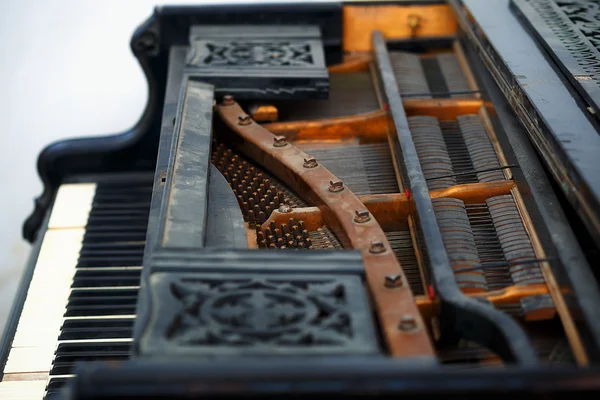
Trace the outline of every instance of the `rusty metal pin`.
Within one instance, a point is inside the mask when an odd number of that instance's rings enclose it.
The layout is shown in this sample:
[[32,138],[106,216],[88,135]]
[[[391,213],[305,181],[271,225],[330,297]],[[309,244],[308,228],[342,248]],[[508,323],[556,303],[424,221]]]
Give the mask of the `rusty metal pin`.
[[287,140],[285,136],[275,136],[273,140],[273,146],[279,148],[279,147],[283,147],[287,145]]
[[222,105],[226,106],[230,106],[234,104],[235,102],[233,96],[229,95],[225,95],[223,98]]
[[340,180],[336,180],[334,181],[330,181],[329,190],[331,192],[339,192],[343,190],[344,190],[344,183]]
[[397,287],[402,286],[403,282],[402,281],[402,276],[398,274],[393,274],[395,275],[386,275],[385,277],[385,281],[384,286],[388,288],[393,288]]
[[317,161],[314,157],[310,156],[306,157],[308,158],[304,158],[303,168],[314,168],[318,166],[319,165]]
[[417,327],[417,323],[416,318],[412,315],[408,314],[403,316],[402,316],[401,320],[399,324],[398,329],[405,332],[412,331],[416,330],[418,326]]
[[371,241],[370,247],[369,251],[374,254],[378,254],[382,253],[386,251],[385,246],[383,242],[379,240],[375,241]]
[[238,116],[238,125],[244,126],[249,125],[252,123],[252,120],[250,116],[244,114]]
[[357,223],[363,223],[368,222],[371,218],[368,210],[364,209],[366,210],[356,210],[355,212],[354,221]]

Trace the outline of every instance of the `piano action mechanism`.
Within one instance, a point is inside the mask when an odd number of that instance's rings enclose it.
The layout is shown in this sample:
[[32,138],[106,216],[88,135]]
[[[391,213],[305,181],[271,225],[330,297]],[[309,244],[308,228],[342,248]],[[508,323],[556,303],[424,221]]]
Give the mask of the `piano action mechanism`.
[[123,134],[55,143],[42,152],[37,165],[45,187],[22,231],[35,247],[2,342],[0,399],[55,399],[194,398],[225,395],[460,395],[473,397],[496,392],[542,395],[600,390],[600,294],[592,265],[597,261],[599,176],[594,154],[599,147],[596,92],[599,73],[581,59],[600,65],[598,42],[589,30],[596,12],[591,1],[451,0],[272,5],[161,7],[135,33],[130,44],[149,82],[148,106],[137,126]]

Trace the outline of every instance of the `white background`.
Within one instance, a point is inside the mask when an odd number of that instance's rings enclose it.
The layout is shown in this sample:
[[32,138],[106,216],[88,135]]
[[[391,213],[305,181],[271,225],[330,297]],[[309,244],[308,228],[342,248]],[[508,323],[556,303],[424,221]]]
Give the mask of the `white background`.
[[[31,247],[21,237],[22,224],[33,208],[33,199],[41,193],[42,187],[37,175],[36,164],[38,154],[50,142],[68,138],[120,132],[132,126],[140,116],[145,105],[147,94],[145,79],[129,47],[130,38],[136,27],[151,15],[157,0],[0,0],[0,205],[0,335]],[[208,3],[212,1],[164,0],[160,4]]]

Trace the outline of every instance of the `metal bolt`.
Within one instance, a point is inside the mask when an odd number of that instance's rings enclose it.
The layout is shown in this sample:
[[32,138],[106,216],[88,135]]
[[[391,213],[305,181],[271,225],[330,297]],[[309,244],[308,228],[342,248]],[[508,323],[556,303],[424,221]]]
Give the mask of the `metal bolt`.
[[293,208],[287,205],[283,205],[279,207],[278,211],[281,213],[291,213],[293,210]]
[[393,288],[397,287],[402,286],[402,279],[401,275],[396,274],[392,275],[391,274],[385,276],[385,284],[384,282],[385,287],[389,288]]
[[371,253],[378,254],[385,252],[385,246],[383,242],[378,240],[377,241],[373,241],[372,240],[371,245],[369,250]]
[[399,329],[404,332],[416,330],[417,328],[417,322],[414,316],[409,314],[402,316],[398,328]]
[[336,180],[334,181],[330,181],[329,190],[331,192],[339,192],[343,190],[344,190],[344,183],[340,180]]
[[285,136],[276,136],[274,137],[273,146],[276,147],[283,147],[287,145],[288,144]]
[[225,106],[229,106],[234,104],[235,102],[233,96],[229,95],[225,95],[223,98],[222,104]]
[[363,223],[368,222],[371,218],[369,213],[368,210],[356,210],[355,212],[354,221],[357,223]]
[[252,119],[247,115],[242,115],[238,116],[238,124],[243,126],[248,125],[252,123]]
[[304,165],[303,163],[304,168],[314,168],[318,166],[318,162],[317,161],[314,157],[310,156],[309,157],[304,159]]

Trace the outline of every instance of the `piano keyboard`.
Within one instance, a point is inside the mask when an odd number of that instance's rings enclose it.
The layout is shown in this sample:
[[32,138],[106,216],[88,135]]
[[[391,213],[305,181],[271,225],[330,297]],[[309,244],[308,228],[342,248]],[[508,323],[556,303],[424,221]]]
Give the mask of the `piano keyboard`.
[[152,180],[137,180],[104,183],[66,184],[59,188],[17,328],[0,383],[0,399],[33,399],[52,398],[73,374],[76,362],[99,360],[120,360],[129,357],[130,348],[151,195]]

